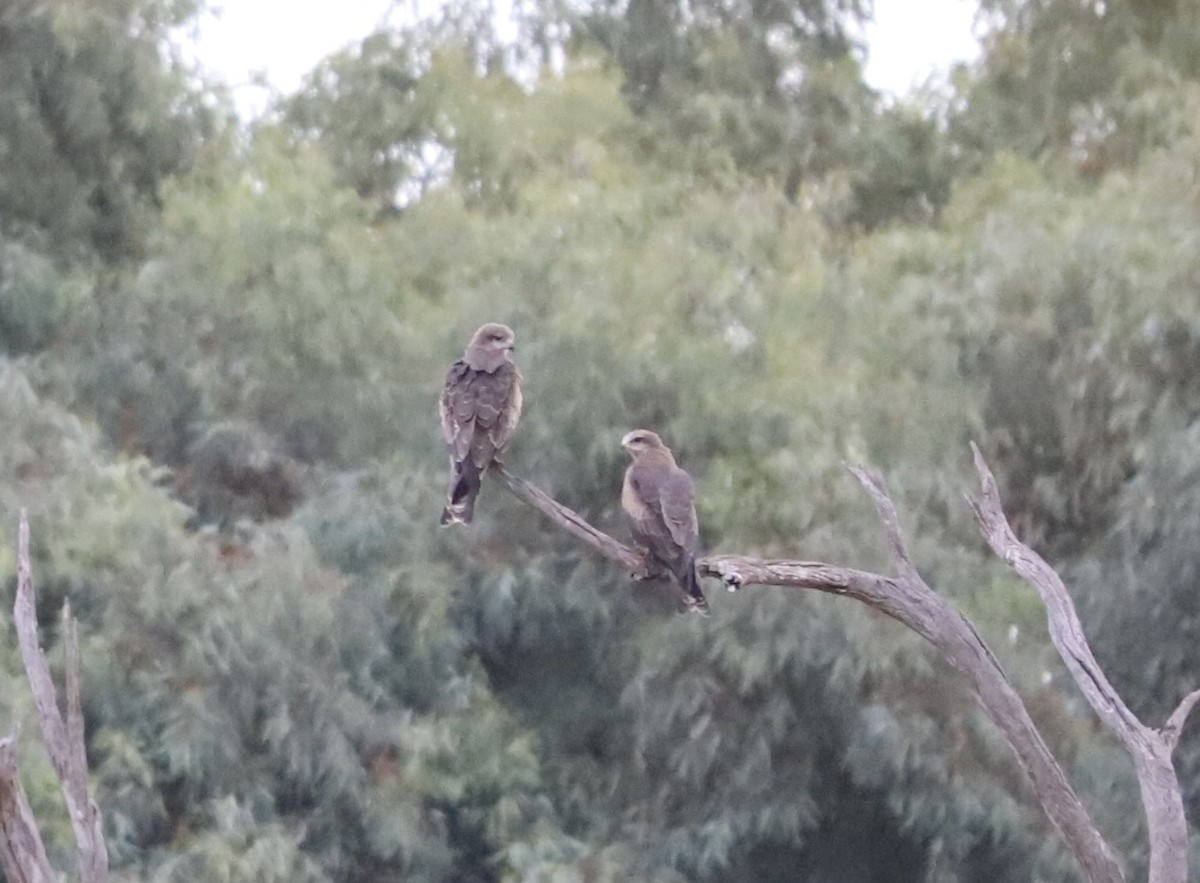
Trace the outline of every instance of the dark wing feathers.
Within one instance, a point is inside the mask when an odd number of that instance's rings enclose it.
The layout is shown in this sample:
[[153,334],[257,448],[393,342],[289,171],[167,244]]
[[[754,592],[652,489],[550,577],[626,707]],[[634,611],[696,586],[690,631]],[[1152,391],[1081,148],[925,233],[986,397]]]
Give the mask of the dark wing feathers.
[[625,506],[636,541],[650,548],[665,561],[672,562],[693,552],[697,537],[697,522],[694,509],[694,492],[691,478],[682,468],[634,463],[627,472],[627,479],[636,502],[631,501]]
[[510,364],[501,370],[508,376],[505,388],[505,399],[503,407],[499,409],[495,423],[488,428],[488,434],[496,451],[500,451],[505,448],[516,428],[523,408],[522,377],[515,365]]
[[440,411],[442,434],[454,461],[461,461],[465,459],[470,447],[470,440],[473,433],[472,404],[472,396],[468,388],[467,377],[471,373],[464,361],[460,360],[452,365],[447,374],[440,402]]
[[694,487],[690,476],[683,470],[669,463],[646,463],[635,460],[627,470],[622,493],[622,505],[626,512],[635,544],[642,547],[669,569],[682,590],[688,608],[706,614],[708,605],[698,580],[694,557],[699,535],[694,505]]
[[685,470],[675,467],[669,471],[660,484],[658,498],[664,523],[675,543],[682,549],[689,552],[693,551],[698,531],[697,520],[694,505],[694,489],[692,480]]
[[508,441],[516,425],[521,406],[520,375],[511,363],[503,365],[492,373],[473,370],[461,360],[452,365],[447,375],[441,399],[441,411],[443,436],[455,460],[462,461],[469,457],[481,469],[485,469]]

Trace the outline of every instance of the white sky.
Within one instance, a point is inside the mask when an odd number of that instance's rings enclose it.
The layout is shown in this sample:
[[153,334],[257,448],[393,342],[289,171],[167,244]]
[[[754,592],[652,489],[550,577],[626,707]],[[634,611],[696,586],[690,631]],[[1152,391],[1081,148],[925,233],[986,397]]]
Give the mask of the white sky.
[[921,84],[932,74],[945,74],[955,62],[974,60],[979,55],[979,43],[973,32],[973,22],[977,7],[975,0],[875,0],[874,21],[865,29],[869,52],[865,73],[867,81],[875,88],[900,96]]
[[[237,0],[216,0],[216,13],[202,18],[193,51],[202,64],[231,86],[242,115],[255,115],[265,109],[270,90],[254,83],[260,74],[273,89],[284,94],[296,90],[301,80],[325,55],[361,38],[383,24],[413,18],[421,6],[431,5],[429,0]],[[953,62],[975,58],[979,48],[971,29],[976,6],[974,0],[875,0],[875,21],[865,29],[870,52],[865,73],[869,84],[899,97],[935,73],[944,73]]]

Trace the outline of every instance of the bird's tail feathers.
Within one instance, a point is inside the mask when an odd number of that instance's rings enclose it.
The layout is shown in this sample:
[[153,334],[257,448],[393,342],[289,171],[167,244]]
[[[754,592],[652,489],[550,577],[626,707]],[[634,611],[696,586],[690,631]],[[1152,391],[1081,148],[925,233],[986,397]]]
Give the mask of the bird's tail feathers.
[[709,606],[701,588],[696,568],[695,557],[689,557],[677,575],[680,585],[684,592],[684,600],[687,610],[697,612],[706,616],[709,612]]
[[470,523],[473,517],[475,499],[481,487],[481,473],[471,459],[460,462],[455,462],[447,495],[447,501],[439,522],[443,526]]

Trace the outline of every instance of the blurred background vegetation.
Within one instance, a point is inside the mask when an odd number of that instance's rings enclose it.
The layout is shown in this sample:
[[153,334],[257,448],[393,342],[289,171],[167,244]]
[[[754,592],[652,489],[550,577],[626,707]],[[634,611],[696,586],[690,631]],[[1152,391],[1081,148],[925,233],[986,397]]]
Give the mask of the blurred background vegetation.
[[[1102,660],[1133,707],[1156,723],[1200,677],[1200,8],[1183,0],[982,0],[983,55],[941,88],[887,100],[864,85],[858,38],[867,0],[530,0],[517,6],[518,42],[500,41],[486,12],[467,2],[406,31],[382,31],[327,59],[258,122],[240,124],[226,89],[199,77],[169,41],[200,12],[193,0],[14,1],[0,12],[0,524],[30,508],[47,645],[54,655],[56,608],[69,595],[81,619],[90,757],[119,880],[260,881],[1072,881],[1077,873],[962,680],[902,628],[848,603],[768,588],[714,597],[710,619],[675,615],[670,588],[635,586],[492,485],[470,530],[437,530],[446,463],[433,412],[445,368],[483,320],[515,326],[529,405],[509,465],[619,537],[620,435],[637,424],[660,429],[695,476],[707,549],[882,566],[879,527],[842,461],[871,462],[886,471],[924,572],[991,640],[1074,781],[1137,878],[1146,858],[1129,762],[1086,710],[1049,650],[1038,600],[984,552],[961,498],[970,485],[966,441],[978,438],[998,471],[1014,522],[1068,577]],[[69,828],[46,762],[26,736],[27,780],[56,853],[70,851]],[[35,726],[12,640],[0,647],[0,727]],[[1200,820],[1200,731],[1191,726],[1178,758],[1192,820]],[[11,608],[14,552],[4,541],[0,561]]]

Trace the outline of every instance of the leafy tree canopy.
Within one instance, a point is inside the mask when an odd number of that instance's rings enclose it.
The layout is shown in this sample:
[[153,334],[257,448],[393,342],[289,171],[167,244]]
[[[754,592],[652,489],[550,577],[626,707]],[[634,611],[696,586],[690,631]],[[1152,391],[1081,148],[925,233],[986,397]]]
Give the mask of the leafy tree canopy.
[[[666,587],[631,585],[487,482],[470,531],[436,530],[446,475],[433,409],[445,368],[484,319],[515,326],[529,402],[508,464],[619,536],[620,436],[637,424],[660,430],[696,478],[706,548],[878,565],[878,525],[842,463],[874,462],[889,476],[923,573],[980,625],[1101,822],[1135,869],[1144,859],[1131,775],[1061,681],[1035,600],[984,557],[962,503],[968,439],[988,447],[1020,531],[1077,577],[1101,653],[1137,709],[1172,707],[1192,671],[1190,459],[1196,417],[1196,96],[1182,4],[989,3],[985,57],[949,88],[887,105],[862,85],[858,3],[638,3],[522,7],[520,45],[504,47],[468,7],[431,26],[375,34],[324,61],[274,115],[240,130],[216,124],[223,100],[180,68],[162,40],[193,8],[140,2],[96,7],[21,4],[0,14],[0,143],[11,163],[0,182],[0,520],[30,507],[44,611],[69,595],[83,623],[89,749],[117,869],[128,880],[598,880],[1075,880],[1011,758],[958,679],[892,625],[840,604],[766,590],[716,598],[710,620],[675,617]],[[32,762],[29,787],[60,854],[69,835],[44,764]],[[12,648],[0,656],[7,719],[28,716]],[[1193,809],[1198,791],[1194,751],[1182,759]]]

